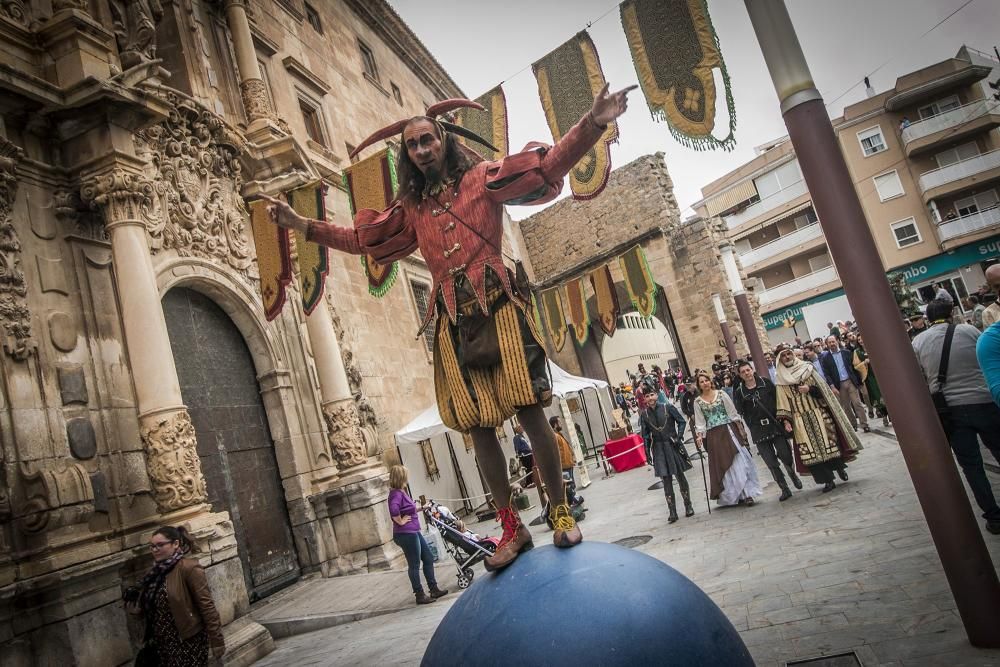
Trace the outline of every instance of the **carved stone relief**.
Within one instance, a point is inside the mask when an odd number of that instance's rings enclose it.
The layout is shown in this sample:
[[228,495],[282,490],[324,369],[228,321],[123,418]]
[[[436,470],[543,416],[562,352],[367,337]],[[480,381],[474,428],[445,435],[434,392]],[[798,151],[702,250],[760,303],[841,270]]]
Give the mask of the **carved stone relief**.
[[29,26],[30,17],[26,0],[0,0],[0,17],[6,18],[25,27]]
[[159,0],[111,0],[110,5],[116,39],[118,46],[122,68],[126,70],[134,66],[156,59],[156,27],[163,15],[163,10]]
[[170,92],[166,97],[175,106],[167,121],[138,132],[136,136],[139,153],[150,166],[149,177],[153,186],[147,219],[152,253],[171,248],[182,256],[199,256],[222,261],[249,278],[252,256],[248,233],[249,217],[240,193],[242,180],[239,158],[242,148],[242,141],[219,117],[191,100]]
[[252,119],[261,118],[269,118],[274,116],[269,96],[265,85],[262,79],[256,78],[244,79],[240,84],[241,96],[247,116]]
[[94,510],[94,496],[88,473],[82,465],[71,463],[67,465],[38,467],[26,466],[21,471],[25,501],[18,513],[20,517],[18,524],[22,532],[30,534],[88,521]]
[[322,411],[328,430],[329,441],[338,465],[342,470],[366,463],[366,445],[361,430],[356,409],[354,403],[345,401],[324,405]]
[[181,410],[170,415],[153,418],[151,425],[143,425],[141,435],[147,454],[147,469],[153,487],[154,497],[160,510],[167,512],[205,501],[207,497],[206,486],[197,452],[194,427],[186,410]]
[[21,261],[21,243],[13,222],[13,207],[17,189],[16,164],[21,156],[21,150],[0,137],[0,332],[2,336],[4,350],[16,360],[24,360],[32,353],[34,346],[31,336],[30,312],[27,303],[27,287]]

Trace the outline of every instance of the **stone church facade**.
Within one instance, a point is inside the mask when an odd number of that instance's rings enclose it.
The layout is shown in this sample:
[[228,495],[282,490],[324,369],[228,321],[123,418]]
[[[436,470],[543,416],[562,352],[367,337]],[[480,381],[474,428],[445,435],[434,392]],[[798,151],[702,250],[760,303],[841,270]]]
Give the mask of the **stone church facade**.
[[369,295],[359,258],[332,254],[325,304],[306,317],[293,281],[283,313],[269,323],[264,316],[245,198],[261,193],[275,194],[321,179],[327,182],[326,207],[338,224],[350,224],[349,203],[340,181],[351,145],[393,119],[421,113],[428,103],[463,93],[383,0],[6,0],[0,3],[0,567],[0,663],[7,665],[112,665],[129,663],[142,630],[122,609],[120,594],[149,568],[148,538],[157,525],[186,525],[195,537],[225,624],[229,664],[247,664],[272,646],[268,632],[246,616],[250,603],[309,573],[334,576],[387,568],[400,561],[383,505],[387,490],[386,462],[395,459],[391,433],[433,401],[430,350],[414,334],[425,309],[430,275],[419,256],[402,262],[397,285],[381,301]]
[[[715,353],[727,356],[711,295],[719,293],[730,327],[737,335],[737,353],[745,357],[749,352],[733,298],[726,281],[719,247],[726,239],[724,224],[720,218],[682,220],[663,152],[641,157],[612,171],[603,195],[583,202],[567,198],[519,222],[519,245],[535,288],[543,290],[586,275],[599,266],[610,263],[622,313],[634,312],[616,257],[637,244],[642,247],[657,288],[655,317],[663,321],[686,372],[711,368]],[[574,373],[607,380],[601,353],[604,334],[595,318],[594,298],[589,286],[585,288],[593,319],[586,344],[578,347],[571,334],[560,351],[555,350],[547,333],[546,347],[556,363]],[[755,297],[749,295],[759,337],[767,341]]]

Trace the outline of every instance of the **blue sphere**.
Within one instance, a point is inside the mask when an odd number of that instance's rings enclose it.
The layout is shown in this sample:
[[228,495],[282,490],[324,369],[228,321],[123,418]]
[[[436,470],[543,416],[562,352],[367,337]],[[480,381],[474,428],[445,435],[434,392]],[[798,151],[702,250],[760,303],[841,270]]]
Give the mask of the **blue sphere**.
[[676,665],[688,667],[700,665],[735,667],[754,665],[751,655],[727,617],[695,584],[666,564],[643,553],[607,543],[585,542],[568,550],[547,546],[524,553],[505,570],[483,576],[461,595],[438,626],[422,658],[423,667],[483,665],[607,666]]

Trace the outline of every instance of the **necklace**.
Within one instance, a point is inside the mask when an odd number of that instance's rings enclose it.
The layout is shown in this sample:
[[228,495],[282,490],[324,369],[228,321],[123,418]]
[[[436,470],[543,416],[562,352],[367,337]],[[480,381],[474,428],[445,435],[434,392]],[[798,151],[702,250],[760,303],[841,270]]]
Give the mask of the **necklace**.
[[[670,418],[668,410],[664,406],[665,418],[663,425],[659,425],[656,420],[656,413],[658,405],[653,408],[652,414],[649,418],[650,426],[659,433],[662,433],[666,428],[670,422]],[[647,414],[649,414],[650,410],[647,410]]]

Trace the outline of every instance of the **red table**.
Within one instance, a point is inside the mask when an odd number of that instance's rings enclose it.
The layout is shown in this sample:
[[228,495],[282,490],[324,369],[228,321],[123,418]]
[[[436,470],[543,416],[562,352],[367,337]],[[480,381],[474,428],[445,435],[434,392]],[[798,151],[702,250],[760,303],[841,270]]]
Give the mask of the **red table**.
[[[632,434],[622,439],[607,441],[603,450],[605,458],[609,461],[617,473],[646,465],[647,461],[643,445],[643,439],[638,434]],[[615,456],[624,452],[629,452],[619,456]]]

